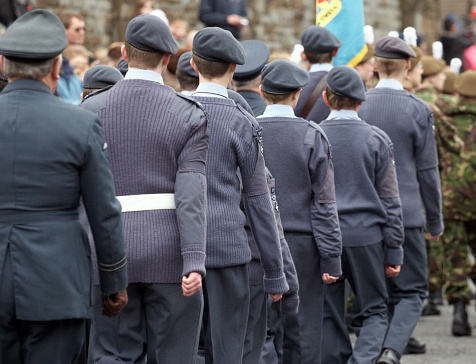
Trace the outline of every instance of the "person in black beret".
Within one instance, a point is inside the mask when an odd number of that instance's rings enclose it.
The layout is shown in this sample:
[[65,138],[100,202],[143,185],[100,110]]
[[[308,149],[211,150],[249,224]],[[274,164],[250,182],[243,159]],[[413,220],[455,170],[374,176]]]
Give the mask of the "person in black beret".
[[110,88],[123,79],[121,72],[117,69],[108,65],[97,65],[86,71],[83,83],[83,91],[81,95],[83,100],[81,104],[82,107],[94,112],[105,104],[108,92]]
[[107,148],[99,119],[92,113],[66,103],[53,95],[58,83],[63,51],[68,43],[62,21],[50,11],[39,9],[27,13],[15,21],[0,38],[0,67],[10,82],[0,95],[0,144],[2,148],[0,163],[4,169],[0,176],[0,359],[1,363],[75,363],[85,342],[87,322],[93,317],[91,249],[78,218],[78,207],[81,203],[87,212],[94,240],[90,240],[92,247],[97,253],[97,271],[100,278],[99,294],[103,296],[103,301],[98,303],[98,310],[109,316],[117,315],[127,303],[127,268],[121,216],[121,207],[116,198],[113,179],[107,158]]
[[[202,279],[205,273],[206,189],[205,165],[209,139],[207,118],[200,105],[190,98],[175,92],[171,87],[164,85],[162,76],[172,55],[177,52],[178,47],[167,24],[154,15],[138,15],[130,21],[125,32],[125,43],[121,50],[123,58],[128,64],[128,70],[124,78],[109,89],[106,101],[96,111],[100,117],[109,146],[109,158],[116,185],[117,197],[122,206],[124,231],[127,241],[127,255],[129,267],[129,307],[115,320],[108,320],[96,309],[92,324],[89,362],[143,362],[146,356],[149,363],[194,363],[196,359],[201,316],[203,308]],[[92,107],[85,102],[84,107]]]
[[341,274],[341,266],[340,257],[342,245],[335,200],[333,171],[329,144],[323,131],[317,124],[295,116],[293,109],[297,104],[301,91],[310,81],[309,72],[286,60],[276,60],[265,66],[262,72],[262,82],[261,89],[268,105],[263,115],[256,118],[263,130],[263,138],[265,143],[264,154],[267,166],[276,180],[276,196],[280,206],[282,226],[296,267],[300,289],[299,298],[299,311],[297,316],[288,316],[284,321],[284,342],[291,342],[295,345],[284,345],[284,363],[309,363],[320,362],[322,332],[322,311],[324,295],[324,283],[334,282]]
[[342,44],[338,38],[329,30],[320,26],[314,25],[304,30],[301,36],[301,42],[304,49],[301,55],[302,59],[310,63],[310,67],[309,71],[311,79],[308,85],[304,87],[295,110],[296,115],[315,122],[319,123],[329,115],[330,111],[328,107],[324,102],[322,98],[322,93],[325,88],[325,79],[330,69],[332,69],[332,61]]
[[[386,277],[395,277],[399,274],[403,260],[403,251],[402,247],[404,236],[401,207],[391,141],[387,134],[377,127],[368,124],[358,116],[357,112],[366,98],[365,88],[362,78],[356,70],[348,66],[337,66],[330,71],[327,78],[326,90],[323,96],[324,100],[331,110],[327,119],[320,124],[332,145],[336,198],[343,243],[342,266],[343,274],[338,281],[327,286],[324,304],[323,338],[321,359],[323,363],[356,362],[364,358],[366,362],[374,363],[380,354],[388,325],[386,299],[387,301]],[[345,279],[349,282],[355,295],[351,312],[352,326],[360,331],[357,340],[352,347],[345,321]]]
[[390,301],[395,307],[383,344],[384,349],[377,363],[398,364],[402,355],[422,312],[423,301],[428,294],[427,279],[428,272],[426,247],[423,229],[427,230],[431,240],[438,240],[444,230],[442,217],[440,181],[433,118],[433,113],[426,103],[405,91],[402,84],[411,65],[410,58],[415,58],[416,54],[404,41],[398,38],[386,36],[378,40],[375,46],[375,57],[374,64],[378,71],[380,80],[374,89],[367,92],[366,99],[359,111],[359,116],[367,122],[380,128],[388,134],[394,145],[398,184],[403,213],[403,223],[405,230],[404,250],[405,254],[405,263],[398,277],[388,279]]
[[[273,210],[268,193],[260,132],[255,119],[241,107],[228,98],[227,89],[237,65],[245,64],[246,54],[242,44],[237,41],[229,31],[213,27],[199,30],[193,41],[192,67],[199,73],[200,83],[193,96],[205,109],[210,120],[210,148],[207,160],[207,179],[208,183],[207,198],[207,275],[205,279],[204,344],[205,362],[228,363],[241,363],[249,311],[250,299],[248,264],[252,258],[244,227],[246,217],[240,206],[240,199],[246,212],[259,251],[264,272],[264,290],[277,302],[288,289]],[[236,178],[239,169],[240,178]]]
[[270,55],[270,51],[266,44],[258,40],[249,40],[241,42],[246,53],[246,63],[243,65],[238,65],[233,77],[232,83],[236,92],[242,95],[251,107],[255,116],[261,115],[264,111],[267,105],[260,91],[261,79],[261,71],[268,61]]

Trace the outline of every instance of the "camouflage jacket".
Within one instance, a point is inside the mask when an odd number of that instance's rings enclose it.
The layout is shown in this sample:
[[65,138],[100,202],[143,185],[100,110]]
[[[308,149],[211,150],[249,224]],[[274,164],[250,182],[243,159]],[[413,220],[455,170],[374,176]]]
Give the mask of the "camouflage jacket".
[[[443,153],[450,153],[459,154],[462,148],[464,143],[456,134],[456,129],[452,119],[445,115],[440,106],[451,105],[446,98],[444,99],[439,92],[432,88],[423,88],[416,91],[415,95],[427,103],[431,108],[434,114],[435,136],[438,149],[438,155],[440,162]],[[440,174],[441,172],[441,162],[440,164]]]
[[457,107],[459,102],[458,97],[458,96],[442,93],[440,93],[439,96],[436,101],[436,105],[444,112],[442,113],[446,113],[446,109],[451,108]]
[[446,109],[447,115],[452,118],[457,128],[457,136],[461,138],[464,142],[464,147],[460,154],[447,153],[442,156],[441,165],[442,192],[445,203],[445,219],[464,221],[476,220],[476,104],[462,102],[456,107]]

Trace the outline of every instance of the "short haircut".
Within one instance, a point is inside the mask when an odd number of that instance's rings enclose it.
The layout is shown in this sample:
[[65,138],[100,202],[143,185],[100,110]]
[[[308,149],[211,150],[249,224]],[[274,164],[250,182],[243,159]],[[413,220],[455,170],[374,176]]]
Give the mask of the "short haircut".
[[273,104],[277,104],[289,98],[293,93],[283,94],[281,94],[277,95],[268,93],[262,90],[263,96],[265,99]]
[[150,52],[142,51],[134,47],[126,41],[125,46],[126,53],[128,58],[129,68],[150,69],[154,69],[158,67],[163,58],[165,54],[164,52]]
[[194,91],[196,90],[199,84],[199,79],[196,77],[194,77],[184,74],[177,69],[176,74],[181,90]]
[[101,90],[99,89],[88,89],[84,88],[83,91],[83,100],[90,94],[96,91]]
[[77,18],[83,21],[85,20],[83,16],[82,16],[78,13],[70,11],[67,11],[60,14],[59,17],[63,24],[66,30],[67,29],[69,28],[71,24],[71,20],[74,18]]
[[3,89],[7,86],[8,82],[7,80],[0,79],[0,92],[4,90]]
[[7,78],[16,78],[29,79],[40,80],[46,76],[53,70],[54,63],[56,59],[61,58],[61,55],[60,55],[52,59],[46,60],[37,61],[39,60],[31,61],[16,61],[10,60],[4,57],[4,73]]
[[247,81],[240,81],[233,79],[233,84],[235,88],[235,92],[238,89],[244,89],[244,90],[248,89],[252,89],[260,86],[260,76],[257,77]]
[[206,60],[200,57],[195,54],[192,54],[192,57],[200,74],[207,78],[215,78],[224,76],[229,69],[231,63],[219,61],[215,62]]
[[322,53],[314,53],[304,50],[304,54],[305,54],[309,62],[309,63],[313,64],[322,63],[328,63],[332,62],[333,56],[333,50],[332,52]]
[[407,59],[391,59],[379,57],[375,57],[375,65],[379,73],[386,76],[393,76],[399,74],[405,70]]
[[326,86],[326,95],[331,108],[336,110],[349,109],[354,109],[359,105],[360,101],[356,99],[337,95],[335,94]]

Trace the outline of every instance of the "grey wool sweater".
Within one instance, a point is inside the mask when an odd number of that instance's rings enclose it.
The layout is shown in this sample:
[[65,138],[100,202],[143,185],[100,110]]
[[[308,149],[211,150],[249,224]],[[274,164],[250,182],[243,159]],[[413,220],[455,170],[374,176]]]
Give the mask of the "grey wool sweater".
[[444,230],[442,218],[440,181],[438,167],[438,161],[434,131],[433,114],[428,105],[419,99],[403,90],[397,90],[390,88],[375,88],[367,92],[367,99],[362,105],[359,112],[359,116],[368,123],[376,126],[385,131],[394,144],[394,152],[398,183],[403,213],[403,224],[405,228],[417,228],[426,226],[427,231],[436,236]]
[[206,197],[205,165],[209,139],[207,118],[204,113],[192,99],[180,96],[171,88],[152,81],[137,79],[122,80],[108,91],[106,103],[96,111],[102,123],[109,152],[109,159],[114,179],[117,196],[149,194],[175,193],[176,209],[164,209],[145,211],[123,212],[123,223],[129,270],[129,282],[162,283],[180,283],[183,276],[193,272],[199,272],[205,275]]
[[206,172],[208,189],[207,226],[207,247],[206,268],[217,268],[234,266],[249,263],[251,259],[251,253],[245,228],[246,217],[240,207],[241,198],[250,223],[262,259],[262,264],[264,271],[264,287],[266,292],[274,294],[287,292],[289,288],[284,274],[282,255],[266,179],[264,161],[261,149],[261,131],[253,125],[252,116],[230,99],[193,96],[204,106],[210,121],[210,147],[208,155]]
[[332,146],[335,177],[336,198],[343,243],[345,247],[365,246],[377,243],[383,240],[385,244],[384,264],[399,265],[403,264],[403,248],[404,232],[402,220],[402,212],[392,148],[392,142],[382,130],[361,120],[351,119],[327,119],[320,123]]
[[322,273],[328,273],[333,276],[338,276],[342,275],[340,258],[342,250],[342,241],[339,225],[334,185],[334,174],[330,146],[324,133],[318,125],[301,118],[285,117],[259,117],[259,124],[263,128],[264,150],[266,165],[276,180],[276,193],[280,206],[282,224],[285,233],[289,232],[313,234],[320,256],[320,264]]

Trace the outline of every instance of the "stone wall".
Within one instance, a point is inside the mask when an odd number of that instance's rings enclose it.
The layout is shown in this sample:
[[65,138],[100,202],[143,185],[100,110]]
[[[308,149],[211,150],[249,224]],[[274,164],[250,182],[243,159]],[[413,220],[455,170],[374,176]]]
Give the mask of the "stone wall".
[[[255,38],[263,40],[274,50],[292,50],[294,44],[300,42],[300,35],[303,29],[313,24],[315,19],[315,0],[247,0],[250,25],[243,33],[243,39]],[[87,46],[92,49],[98,46],[105,46],[114,41],[122,41],[127,24],[134,15],[136,0],[36,0],[37,7],[46,8],[58,13],[64,9],[79,11],[86,18],[87,30]],[[365,23],[374,26],[376,39],[387,34],[392,30],[402,31],[402,19],[400,5],[401,0],[364,0]],[[200,0],[160,0],[157,5],[168,14],[169,21],[181,18],[187,20],[193,28],[199,28],[204,25],[198,20],[198,11]],[[420,20],[420,32],[432,26],[425,18],[418,15],[415,21]],[[436,2],[429,0],[421,0],[421,3]]]

